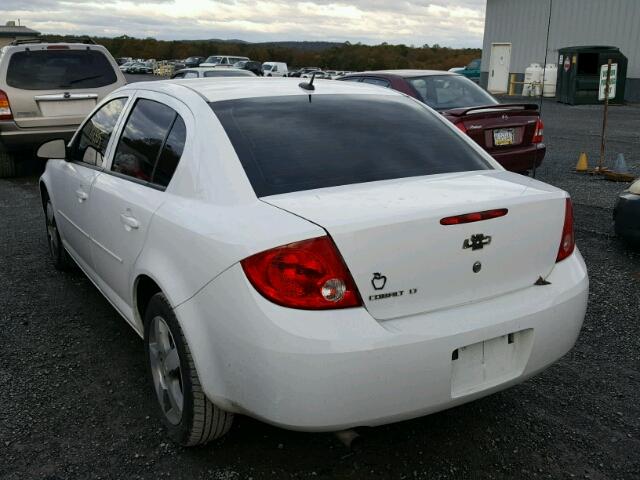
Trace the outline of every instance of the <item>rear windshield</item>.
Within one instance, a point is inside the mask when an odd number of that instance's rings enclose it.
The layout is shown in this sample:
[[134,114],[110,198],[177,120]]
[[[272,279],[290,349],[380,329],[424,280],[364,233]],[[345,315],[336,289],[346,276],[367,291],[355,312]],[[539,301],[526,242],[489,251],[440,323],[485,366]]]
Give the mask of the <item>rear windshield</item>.
[[429,106],[437,110],[443,110],[467,107],[492,105],[497,104],[497,100],[475,83],[467,78],[459,75],[434,75],[436,76],[413,77],[405,78],[415,89],[418,93],[421,99]]
[[256,76],[252,72],[245,70],[226,70],[218,69],[216,70],[204,71],[204,77],[238,77],[245,76],[252,77]]
[[101,87],[115,83],[117,79],[114,69],[103,53],[98,50],[60,50],[26,51],[16,52],[11,56],[7,72],[7,84],[13,87],[28,90],[34,90],[96,88]]
[[269,97],[241,99],[210,103],[230,139],[257,196],[265,196],[319,188],[433,174],[487,169],[492,168],[472,147],[450,130],[443,120],[413,100],[393,95],[326,95]]

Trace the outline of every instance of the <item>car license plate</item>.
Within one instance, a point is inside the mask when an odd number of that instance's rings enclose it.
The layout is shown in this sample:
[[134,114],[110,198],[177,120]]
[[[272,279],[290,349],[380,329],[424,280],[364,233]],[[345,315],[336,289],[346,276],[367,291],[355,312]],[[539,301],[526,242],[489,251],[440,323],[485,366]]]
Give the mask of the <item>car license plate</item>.
[[533,329],[527,329],[462,347],[455,350],[452,355],[451,388],[451,396],[455,398],[496,386],[512,379],[522,374],[527,363],[530,354],[533,336]]
[[514,129],[498,129],[493,131],[494,137],[494,145],[499,146],[512,145],[514,142],[515,134]]

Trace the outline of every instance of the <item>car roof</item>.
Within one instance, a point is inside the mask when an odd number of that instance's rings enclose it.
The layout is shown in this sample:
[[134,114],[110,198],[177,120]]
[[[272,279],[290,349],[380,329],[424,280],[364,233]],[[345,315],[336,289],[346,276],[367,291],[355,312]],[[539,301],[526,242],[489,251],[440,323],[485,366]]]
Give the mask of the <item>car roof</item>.
[[105,47],[101,45],[92,43],[68,42],[26,42],[22,43],[5,45],[2,49],[11,50],[45,50],[56,51],[56,48],[48,48],[51,47],[66,47],[75,50],[96,49],[105,50]]
[[374,71],[354,72],[349,75],[393,75],[403,77],[416,77],[442,75],[457,75],[456,73],[452,72],[437,70],[429,70],[407,69],[399,69],[395,70],[382,70]]
[[399,95],[403,95],[391,89],[383,89],[377,86],[359,83],[324,80],[318,80],[314,81],[315,91],[310,91],[300,88],[301,79],[297,78],[225,77],[181,80],[183,79],[176,79],[161,81],[137,82],[129,84],[118,91],[142,89],[161,92],[176,96],[181,94],[175,88],[187,88],[197,93],[208,102],[212,102],[237,99],[294,95],[351,94]]

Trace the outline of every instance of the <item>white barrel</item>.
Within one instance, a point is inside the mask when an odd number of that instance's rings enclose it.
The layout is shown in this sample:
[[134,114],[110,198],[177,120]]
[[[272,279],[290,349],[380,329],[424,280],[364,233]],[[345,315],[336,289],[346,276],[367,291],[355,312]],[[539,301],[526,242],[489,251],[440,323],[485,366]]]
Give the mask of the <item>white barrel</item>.
[[557,65],[553,63],[550,63],[545,66],[544,72],[544,76],[543,97],[555,97],[556,93],[557,75],[558,72]]
[[538,94],[538,90],[537,86],[541,83],[543,70],[540,64],[536,63],[532,63],[530,66],[525,69],[524,83],[522,95],[525,96],[532,96]]

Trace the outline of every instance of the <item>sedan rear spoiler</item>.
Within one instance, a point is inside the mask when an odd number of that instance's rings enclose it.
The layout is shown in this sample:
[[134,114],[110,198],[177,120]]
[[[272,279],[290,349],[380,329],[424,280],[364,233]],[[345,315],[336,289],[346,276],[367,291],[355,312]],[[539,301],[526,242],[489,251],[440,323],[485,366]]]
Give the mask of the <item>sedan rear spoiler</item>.
[[537,111],[539,107],[537,104],[531,103],[508,103],[506,104],[498,104],[494,105],[478,106],[467,108],[460,108],[456,109],[446,110],[446,114],[454,116],[464,116],[470,112],[486,110],[493,110],[500,109],[498,110],[509,109],[520,109],[524,110]]

